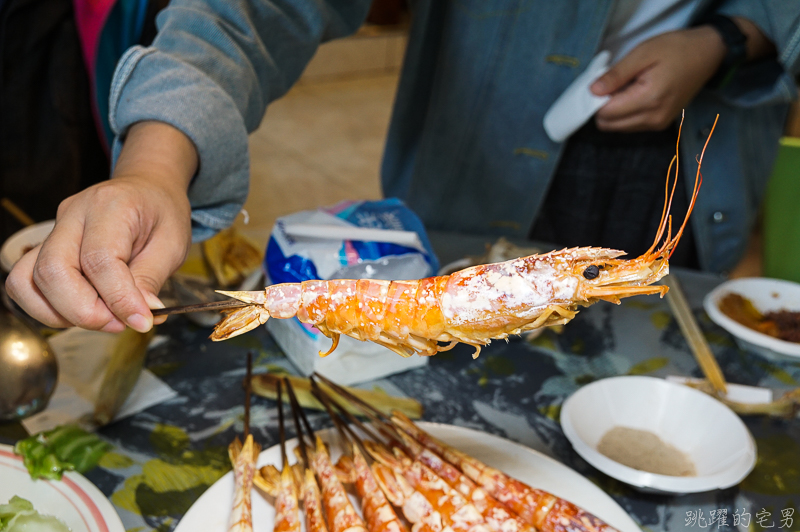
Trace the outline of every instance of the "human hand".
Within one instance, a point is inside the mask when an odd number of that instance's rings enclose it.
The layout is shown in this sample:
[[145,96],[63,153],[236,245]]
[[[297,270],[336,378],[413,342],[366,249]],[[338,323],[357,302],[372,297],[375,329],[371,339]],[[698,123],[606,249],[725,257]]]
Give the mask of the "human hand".
[[628,132],[658,130],[668,127],[716,72],[726,56],[726,48],[719,34],[709,26],[700,27],[661,34],[640,44],[591,86],[592,93],[599,96],[610,95],[610,99],[595,115],[598,130]]
[[119,332],[127,325],[141,333],[149,330],[154,322],[150,308],[163,307],[157,297],[160,287],[184,260],[191,243],[190,208],[186,191],[197,166],[197,153],[191,141],[180,131],[166,124],[154,122],[142,122],[131,127],[112,179],[89,188],[63,201],[59,207],[55,228],[44,242],[26,254],[13,268],[6,282],[7,293],[30,315],[49,326],[58,327],[77,326],[88,329]]

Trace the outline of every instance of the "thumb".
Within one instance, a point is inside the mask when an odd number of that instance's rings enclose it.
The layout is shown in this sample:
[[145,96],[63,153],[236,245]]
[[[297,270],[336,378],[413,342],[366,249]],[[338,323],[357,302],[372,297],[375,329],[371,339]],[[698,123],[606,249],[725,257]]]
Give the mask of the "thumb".
[[[158,298],[156,294],[142,284],[137,281],[137,285],[150,309],[157,309],[164,308],[165,306],[162,301]],[[167,320],[167,315],[161,316],[154,316],[153,325],[159,325]]]
[[[157,296],[162,286],[173,272],[179,268],[186,254],[173,251],[183,247],[180,242],[173,242],[169,239],[156,237],[131,261],[129,267],[135,283],[150,309],[163,308],[163,304]],[[155,323],[157,324],[165,320],[156,318]]]
[[590,90],[597,96],[602,96],[611,94],[623,88],[636,78],[641,72],[650,66],[650,62],[647,57],[642,51],[641,47],[637,47],[621,60],[609,69],[604,75],[599,78],[591,85]]

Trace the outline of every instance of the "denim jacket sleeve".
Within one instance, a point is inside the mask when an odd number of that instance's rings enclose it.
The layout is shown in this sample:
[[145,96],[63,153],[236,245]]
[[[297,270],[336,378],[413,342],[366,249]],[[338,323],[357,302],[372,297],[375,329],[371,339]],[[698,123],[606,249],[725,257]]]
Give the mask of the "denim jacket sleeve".
[[796,98],[797,92],[794,77],[800,74],[800,8],[797,2],[788,2],[784,0],[725,0],[715,11],[728,16],[738,16],[750,20],[770,39],[777,49],[777,58],[758,61],[743,66],[737,71],[729,84],[720,91],[720,96],[727,102],[737,106],[750,107],[766,104],[787,103]]
[[128,50],[118,64],[111,87],[110,122],[115,135],[113,160],[118,156],[128,128],[137,121],[154,120],[169,123],[184,132],[193,142],[199,154],[200,166],[189,190],[192,213],[193,240],[199,241],[232,224],[247,197],[249,176],[248,135],[258,127],[269,103],[283,95],[298,78],[321,42],[352,33],[361,25],[371,2],[365,0],[175,0],[157,18],[159,34],[151,47],[135,47]]

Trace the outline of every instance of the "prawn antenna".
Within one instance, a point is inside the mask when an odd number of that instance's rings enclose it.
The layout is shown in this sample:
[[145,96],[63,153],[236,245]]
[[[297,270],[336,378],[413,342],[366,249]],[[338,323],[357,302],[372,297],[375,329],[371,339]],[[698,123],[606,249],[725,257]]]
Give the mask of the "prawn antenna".
[[713,134],[719,118],[719,114],[717,114],[711,128],[700,155],[698,159],[696,159],[698,165],[695,182],[690,203],[689,204],[686,215],[681,226],[670,244],[671,249],[668,258],[670,257],[674,251],[676,246],[682,235],[691,213],[696,203],[697,196],[703,181],[701,170],[702,163],[706,149]]

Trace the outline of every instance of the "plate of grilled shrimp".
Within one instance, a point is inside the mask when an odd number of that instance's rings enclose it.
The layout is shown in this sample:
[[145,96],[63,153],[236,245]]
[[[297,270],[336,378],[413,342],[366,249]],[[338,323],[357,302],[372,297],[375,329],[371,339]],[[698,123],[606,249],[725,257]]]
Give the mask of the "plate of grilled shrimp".
[[[204,493],[178,524],[176,532],[273,530],[283,532],[554,532],[558,531],[633,532],[640,528],[613,499],[584,477],[555,460],[526,447],[492,435],[461,427],[413,421],[398,411],[386,415],[330,381],[318,377],[312,380],[313,392],[333,420],[334,428],[313,432],[287,380],[278,389],[278,397],[281,443],[262,452],[250,435],[241,444],[238,439],[230,447],[233,469]],[[298,437],[287,441],[284,425],[292,421]],[[285,413],[284,398],[291,404],[291,421]],[[366,416],[370,423],[362,422],[353,412]]]

